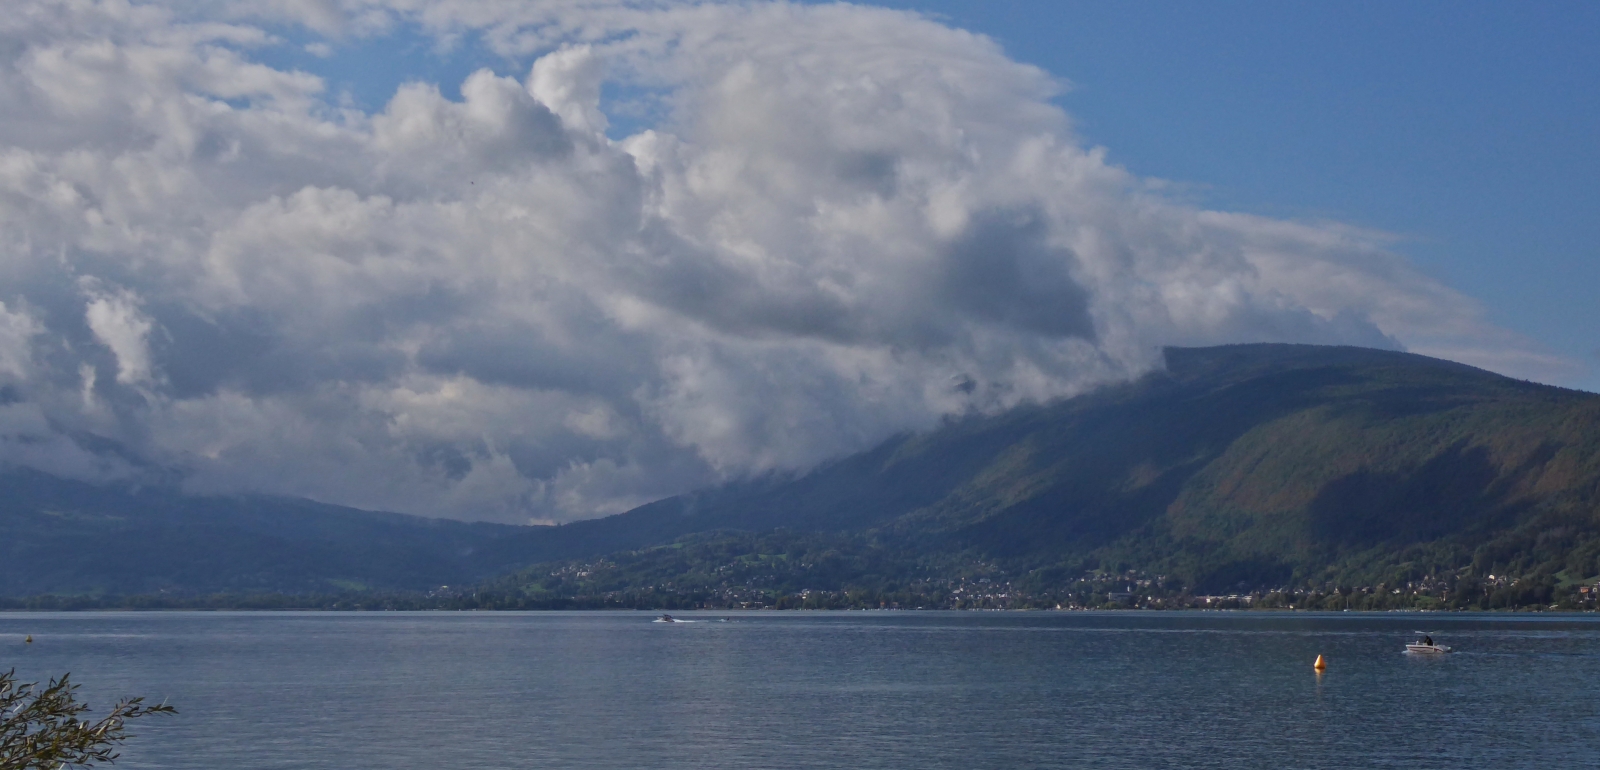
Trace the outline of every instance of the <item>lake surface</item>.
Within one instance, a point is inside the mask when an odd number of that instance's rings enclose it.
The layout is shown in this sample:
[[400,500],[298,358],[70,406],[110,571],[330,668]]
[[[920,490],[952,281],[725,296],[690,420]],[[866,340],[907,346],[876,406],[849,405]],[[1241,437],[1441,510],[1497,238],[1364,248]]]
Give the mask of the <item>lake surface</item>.
[[[587,613],[0,613],[0,670],[14,666],[26,682],[69,671],[95,706],[131,693],[169,699],[182,713],[135,722],[119,768],[340,768],[909,768],[1600,768],[1600,617],[1566,615],[1401,615],[1249,613],[684,613],[697,623],[661,624],[644,612]],[[1434,659],[1400,653],[1415,631],[1427,631],[1459,652]],[[1320,653],[1330,668],[1319,677],[1310,665]]]

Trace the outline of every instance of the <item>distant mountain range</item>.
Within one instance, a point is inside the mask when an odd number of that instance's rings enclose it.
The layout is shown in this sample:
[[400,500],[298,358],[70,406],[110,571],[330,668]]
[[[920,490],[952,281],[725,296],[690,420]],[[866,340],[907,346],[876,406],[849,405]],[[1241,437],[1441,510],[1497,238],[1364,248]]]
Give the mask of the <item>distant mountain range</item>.
[[468,583],[527,564],[527,543],[533,528],[459,522],[366,511],[289,498],[262,496],[203,497],[182,495],[170,488],[86,484],[17,468],[0,475],[0,597],[47,593],[96,595],[359,591],[364,590],[425,590],[444,585]]
[[1542,602],[1600,575],[1600,396],[1509,379],[1459,364],[1403,353],[1355,348],[1264,344],[1167,350],[1167,370],[1078,398],[950,422],[929,433],[902,436],[797,477],[770,477],[674,497],[607,518],[545,529],[445,522],[265,497],[207,498],[77,484],[18,470],[0,477],[0,594],[391,590],[411,590],[474,583],[501,596],[589,606],[597,596],[676,606],[686,597],[759,605],[799,591],[949,596],[961,586],[1005,584],[1012,595],[1062,597],[1094,580],[1142,584],[1144,593],[1228,593],[1285,587],[1433,585],[1492,594],[1509,574],[1524,588],[1520,603]]

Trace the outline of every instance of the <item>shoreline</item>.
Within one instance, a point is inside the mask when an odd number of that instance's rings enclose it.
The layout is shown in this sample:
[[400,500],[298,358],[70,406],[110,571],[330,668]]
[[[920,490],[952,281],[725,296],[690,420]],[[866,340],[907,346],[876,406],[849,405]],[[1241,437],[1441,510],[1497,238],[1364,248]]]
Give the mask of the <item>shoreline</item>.
[[1600,609],[1501,608],[1487,609],[1394,609],[1376,610],[1277,608],[1144,608],[1140,607],[1051,609],[1037,608],[747,608],[635,608],[631,607],[553,608],[395,608],[290,606],[276,607],[144,607],[98,606],[94,607],[0,607],[0,618],[10,614],[183,613],[233,613],[237,614],[306,613],[331,614],[409,614],[476,613],[500,614],[601,613],[686,613],[713,615],[741,615],[807,613],[955,613],[966,614],[995,613],[1072,615],[1141,613],[1150,615],[1193,614],[1338,616],[1343,615],[1470,615],[1497,616],[1522,615],[1562,616],[1600,616]]

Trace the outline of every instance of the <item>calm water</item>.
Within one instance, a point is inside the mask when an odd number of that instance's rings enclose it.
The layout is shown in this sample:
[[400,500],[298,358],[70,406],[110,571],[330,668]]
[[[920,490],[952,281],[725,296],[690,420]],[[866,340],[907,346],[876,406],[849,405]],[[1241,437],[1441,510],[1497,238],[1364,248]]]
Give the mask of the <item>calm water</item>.
[[[1452,768],[1600,768],[1600,618],[1573,616],[1309,615],[1208,613],[767,613],[689,616],[706,622],[658,625],[647,613],[490,613],[282,614],[216,613],[0,614],[0,665],[33,680],[70,670],[95,704],[124,693],[166,697],[181,710],[179,717],[138,722],[118,768],[429,768]],[[1427,630],[1459,653],[1423,660],[1399,652],[1414,630]],[[1309,664],[1324,654],[1331,668],[1319,678]]]

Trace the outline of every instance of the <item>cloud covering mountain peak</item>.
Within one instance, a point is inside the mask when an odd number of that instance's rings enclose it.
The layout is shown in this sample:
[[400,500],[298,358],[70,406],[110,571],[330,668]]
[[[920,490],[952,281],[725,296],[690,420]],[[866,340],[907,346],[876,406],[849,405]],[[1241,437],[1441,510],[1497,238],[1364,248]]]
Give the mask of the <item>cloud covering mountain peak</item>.
[[[801,468],[951,415],[1067,396],[1152,369],[1162,345],[1289,340],[1409,348],[1534,378],[1559,377],[1562,364],[1483,320],[1479,306],[1390,254],[1386,236],[1336,224],[1292,222],[1194,208],[1114,165],[1076,139],[1047,73],[1008,59],[992,41],[908,13],[844,5],[619,3],[286,2],[238,6],[23,0],[0,25],[0,313],[0,461],[86,479],[176,473],[192,491],[267,491],[360,506],[466,518],[561,521],[600,515],[723,478]],[[489,46],[509,64],[470,75],[452,100],[434,83],[408,82],[372,114],[344,105],[316,75],[266,66],[260,53],[287,44],[283,24],[342,40],[411,26],[445,44]],[[601,100],[607,86],[630,89],[655,108],[651,127],[618,136]]]

